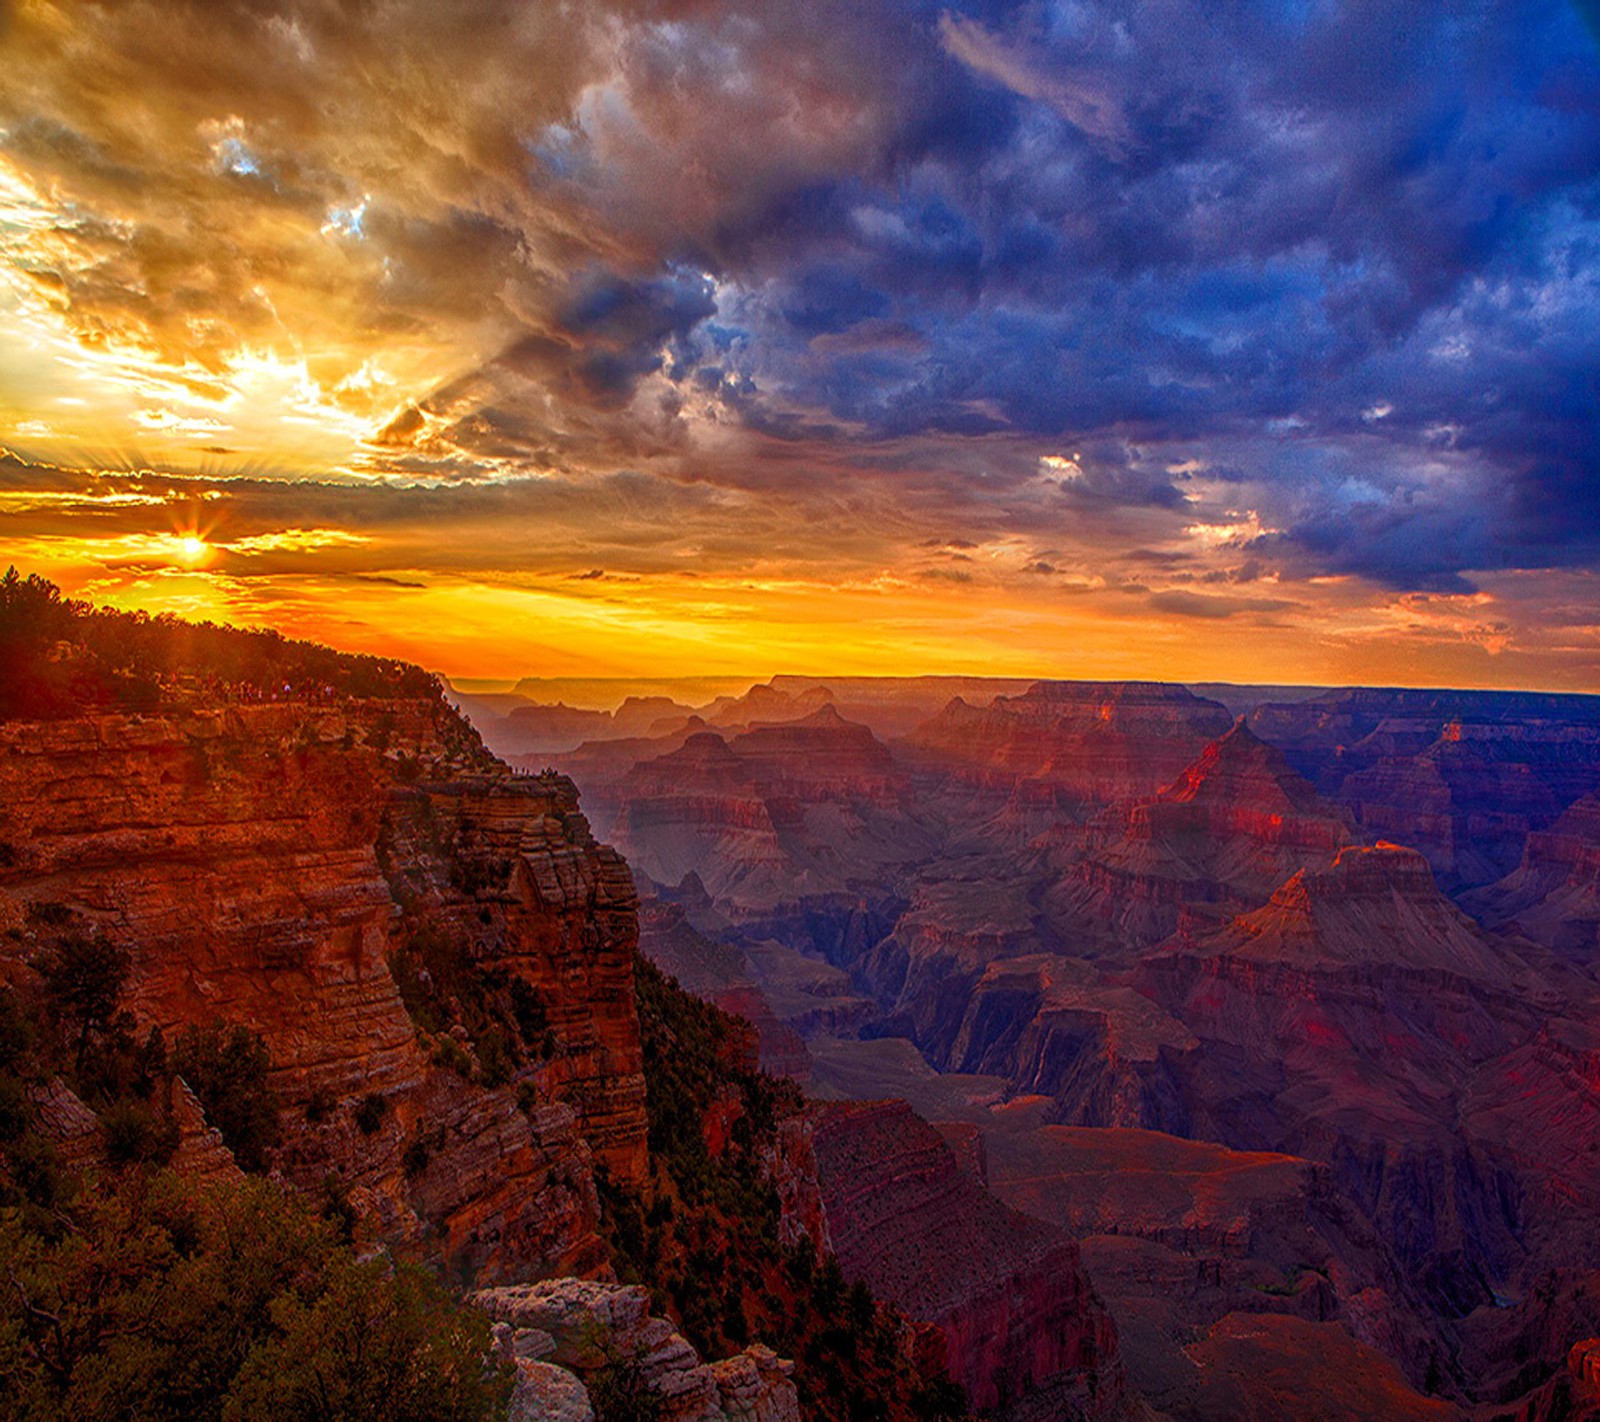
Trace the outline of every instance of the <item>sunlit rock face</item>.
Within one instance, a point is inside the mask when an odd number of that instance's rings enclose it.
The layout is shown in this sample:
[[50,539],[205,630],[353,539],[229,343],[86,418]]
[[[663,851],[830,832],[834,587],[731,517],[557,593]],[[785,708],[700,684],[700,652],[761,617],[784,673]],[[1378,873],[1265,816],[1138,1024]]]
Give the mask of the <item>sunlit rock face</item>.
[[[590,836],[569,781],[511,778],[442,704],[422,701],[309,706],[248,705],[0,727],[0,902],[14,923],[44,904],[122,942],[133,956],[128,1001],[141,1027],[159,1026],[169,1039],[186,1024],[238,1023],[265,1038],[287,1128],[277,1164],[290,1180],[312,1190],[331,1176],[381,1235],[442,1252],[489,1276],[603,1268],[591,1162],[600,1157],[625,1179],[644,1171],[643,1087],[631,973],[638,925],[627,866]],[[412,1022],[390,967],[390,955],[422,915],[467,960],[522,978],[547,1007],[550,1051],[518,1078],[491,1087],[467,1047],[446,1067],[439,1042]],[[0,950],[27,953],[25,929]],[[379,1103],[362,1122],[356,1108],[369,1098]]]

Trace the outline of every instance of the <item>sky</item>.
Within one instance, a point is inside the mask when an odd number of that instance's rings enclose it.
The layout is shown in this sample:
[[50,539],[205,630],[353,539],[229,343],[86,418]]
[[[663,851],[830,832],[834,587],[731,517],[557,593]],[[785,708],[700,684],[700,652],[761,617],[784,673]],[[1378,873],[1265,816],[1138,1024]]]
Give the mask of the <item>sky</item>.
[[1562,0],[965,3],[460,0],[0,0],[0,559],[110,605],[268,625],[466,676],[922,672],[1600,688],[1600,5]]

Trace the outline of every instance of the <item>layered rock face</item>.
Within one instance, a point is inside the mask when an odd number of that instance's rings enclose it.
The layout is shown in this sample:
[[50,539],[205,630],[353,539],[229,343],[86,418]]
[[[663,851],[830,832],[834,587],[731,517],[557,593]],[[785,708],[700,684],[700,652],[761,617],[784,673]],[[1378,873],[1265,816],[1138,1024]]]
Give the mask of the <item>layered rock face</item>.
[[683,905],[650,898],[640,905],[640,948],[644,955],[691,993],[752,1024],[758,1034],[758,1062],[763,1070],[804,1081],[809,1074],[809,1057],[802,1036],[778,1016],[762,985],[759,971],[740,947],[713,941],[694,928]]
[[[1344,1185],[1398,1245],[1414,1250],[1407,1263],[1428,1276],[1441,1307],[1482,1299],[1480,1278],[1500,1276],[1516,1256],[1517,1217],[1491,1157],[1478,1156],[1458,1133],[1459,1085],[1535,1031],[1534,988],[1437,889],[1421,855],[1392,846],[1343,850],[1327,870],[1294,875],[1265,906],[1204,937],[1175,940],[1145,964],[1147,988],[1203,1042],[1182,1074],[1199,1132],[1241,1147],[1284,1149],[1338,1164]],[[1233,1062],[1225,1076],[1208,1063]]]
[[[0,726],[0,909],[15,922],[48,910],[116,939],[132,953],[128,998],[138,1022],[172,1036],[186,1024],[238,1023],[265,1038],[288,1128],[278,1164],[292,1181],[317,1189],[330,1174],[385,1238],[443,1252],[488,1277],[603,1268],[590,1163],[596,1149],[624,1174],[644,1168],[644,1118],[636,1023],[630,1029],[634,894],[624,865],[589,838],[569,782],[515,781],[489,761],[439,702],[283,704]],[[387,958],[405,923],[396,894],[413,909],[426,902],[466,955],[491,958],[547,995],[553,1039],[549,1060],[524,1072],[535,1095],[519,1110],[514,1082],[495,1088],[438,1065],[403,1004]],[[428,821],[430,843],[392,884],[378,853],[404,842],[419,818]],[[26,932],[5,941],[0,952],[27,953]]]
[[1357,1341],[1336,1324],[1311,1322],[1286,1315],[1249,1313],[1228,1315],[1185,1351],[1195,1367],[1197,1382],[1193,1392],[1170,1410],[1172,1417],[1197,1420],[1255,1416],[1293,1418],[1307,1422],[1362,1422],[1381,1417],[1392,1422],[1458,1422],[1460,1411],[1444,1401],[1419,1395],[1389,1358]]
[[1577,801],[1547,830],[1529,833],[1520,865],[1505,878],[1463,897],[1465,905],[1491,927],[1511,926],[1573,961],[1587,961],[1600,944],[1600,795],[1590,794]]
[[627,865],[613,849],[593,841],[571,781],[554,774],[537,777],[488,776],[422,784],[392,795],[381,846],[390,865],[390,882],[409,910],[463,945],[470,960],[530,986],[559,1047],[533,1074],[542,1090],[575,1108],[584,1136],[617,1177],[640,1181],[647,1170],[642,1062],[632,988],[632,956],[638,940],[637,900]]
[[[1406,1366],[1414,1383],[1456,1377],[1462,1387],[1509,1396],[1496,1346],[1466,1347],[1496,1335],[1491,1320],[1464,1333],[1455,1320],[1513,1298],[1536,1314],[1534,1279],[1593,1253],[1579,1238],[1600,1207],[1592,1162],[1600,1121],[1593,1031],[1583,1024],[1593,987],[1544,967],[1532,947],[1490,938],[1439,891],[1426,860],[1414,850],[1347,846],[1316,868],[1295,872],[1265,903],[1222,924],[1192,915],[1129,976],[1066,955],[1003,951],[981,968],[952,954],[912,960],[907,978],[921,1007],[901,1003],[891,1023],[903,1025],[941,1069],[994,1075],[1037,1102],[1048,1119],[1085,1125],[1151,1127],[1255,1152],[1287,1152],[1315,1173],[1315,1192],[1293,1191],[1302,1225],[1315,1213],[1323,1245],[1299,1249],[1298,1275],[1256,1277],[1277,1312],[1338,1321],[1365,1347],[1379,1347]],[[1133,1245],[1130,1218],[1085,1255],[1122,1299],[1178,1297],[1194,1265],[1157,1234]],[[1184,1326],[1210,1329],[1241,1307],[1239,1274]],[[1049,1153],[1034,1139],[1018,1155],[1050,1179]],[[1165,1387],[1187,1371],[1169,1356],[1148,1373]],[[1340,1281],[1329,1293],[1307,1271]],[[1514,1326],[1501,1306],[1499,1328]]]
[[1160,794],[1103,816],[1046,900],[1059,931],[1068,936],[1077,925],[1102,932],[1108,952],[1151,946],[1174,933],[1185,910],[1223,917],[1261,903],[1285,878],[1309,863],[1323,861],[1353,837],[1343,816],[1288,767],[1281,753],[1257,739],[1241,721],[1215,741]]
[[865,1280],[875,1293],[938,1330],[950,1369],[979,1409],[1014,1408],[1017,1416],[1033,1416],[1039,1408],[1076,1406],[1090,1416],[1119,1416],[1127,1403],[1112,1325],[1087,1284],[1070,1236],[1001,1205],[961,1168],[944,1138],[900,1100],[876,1103],[845,1103],[817,1108],[816,1147],[824,1204],[835,1251],[848,1278]]
[[1153,792],[1172,781],[1210,741],[1226,733],[1233,719],[1220,704],[1200,699],[1181,687],[1155,683],[1104,683],[1040,682],[1021,695],[996,697],[987,708],[974,707],[959,698],[905,739],[906,749],[922,764],[953,774],[970,787],[985,788],[1008,801],[1016,781],[1036,782],[1066,800],[1093,807]]
[[662,885],[676,886],[692,872],[717,903],[736,915],[761,915],[804,898],[881,887],[899,865],[928,855],[935,832],[914,807],[909,780],[868,728],[844,720],[827,705],[793,723],[758,726],[727,739],[710,730],[691,733],[677,749],[637,763],[619,778],[594,765],[605,747],[593,747],[584,784],[599,825],[642,874]]
[[[975,686],[887,749],[837,725],[879,695],[870,688],[788,682],[713,709],[726,733],[687,750],[700,727],[665,727],[622,769],[603,772],[606,824],[640,813],[641,839],[698,934],[734,951],[700,990],[763,1021],[766,1010],[808,1038],[819,1072],[840,1058],[833,1037],[890,1037],[991,1103],[971,1113],[953,1083],[942,1096],[969,1181],[1006,1159],[1011,1199],[1090,1236],[1084,1254],[1128,1324],[1142,1374],[1174,1416],[1290,1415],[1282,1381],[1300,1368],[1329,1416],[1438,1414],[1417,1388],[1513,1407],[1600,1324],[1575,1298],[1595,1262],[1591,1223],[1600,1207],[1600,1046],[1594,1037],[1595,799],[1600,790],[1600,703],[1588,698],[1384,690],[1228,698],[1230,708],[1171,686],[1046,683],[989,696]],[[998,1144],[1020,1112],[1046,1132],[1010,1158]],[[1175,1177],[1188,1204],[1158,1209],[1150,1192]],[[1091,1188],[1105,1210],[1087,1206],[1051,1173]],[[1073,1166],[1047,1133],[1071,1127],[1075,1136]],[[863,1064],[849,1089],[886,1095]],[[734,733],[762,716],[811,722]]]
[[716,899],[738,896],[741,901],[760,902],[781,897],[797,875],[752,773],[719,734],[709,731],[693,734],[676,751],[637,766],[616,793],[618,808],[614,813],[603,789],[591,795],[595,809],[613,840],[641,873],[660,883],[675,885],[694,872]]
[[999,1076],[1017,1093],[1047,1100],[1052,1119],[1067,1123],[1187,1130],[1193,1122],[1176,1065],[1200,1045],[1193,1033],[1178,1019],[1126,982],[1107,977],[1091,965],[1060,956],[1033,955],[990,963],[962,998],[954,998],[945,1021],[929,1024],[923,1051],[945,1070]]
[[[1033,1130],[993,1129],[987,1140],[990,1178],[996,1194],[1018,1209],[1062,1226],[1079,1238],[1085,1269],[1117,1322],[1120,1348],[1133,1381],[1156,1408],[1174,1415],[1197,1415],[1192,1396],[1202,1377],[1190,1350],[1235,1314],[1282,1315],[1309,1323],[1339,1322],[1363,1347],[1403,1358],[1421,1373],[1433,1362],[1421,1318],[1378,1239],[1340,1196],[1329,1168],[1285,1154],[1239,1151],[1145,1131],[1044,1126]],[[1330,1379],[1314,1364],[1304,1377],[1307,1394],[1327,1391]]]

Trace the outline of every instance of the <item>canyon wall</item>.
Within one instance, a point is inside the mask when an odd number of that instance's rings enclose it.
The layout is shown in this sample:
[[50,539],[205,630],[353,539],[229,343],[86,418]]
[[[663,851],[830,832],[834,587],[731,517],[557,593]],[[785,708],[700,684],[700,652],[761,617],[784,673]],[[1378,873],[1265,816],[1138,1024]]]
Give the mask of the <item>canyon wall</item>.
[[[170,1042],[186,1024],[239,1024],[265,1039],[286,1123],[279,1168],[309,1190],[330,1178],[382,1237],[443,1254],[488,1278],[605,1270],[591,1162],[598,1156],[626,1177],[644,1172],[643,1088],[632,1002],[633,892],[625,864],[589,836],[569,781],[514,778],[490,761],[467,728],[439,703],[248,704],[0,727],[0,957],[27,958],[49,921],[109,937],[131,951],[128,1003],[141,1029],[159,1026]],[[548,1018],[549,1050],[496,1080],[484,1070],[450,1003],[439,1004],[436,1034],[412,1021],[389,962],[423,915],[457,955],[525,980]]]

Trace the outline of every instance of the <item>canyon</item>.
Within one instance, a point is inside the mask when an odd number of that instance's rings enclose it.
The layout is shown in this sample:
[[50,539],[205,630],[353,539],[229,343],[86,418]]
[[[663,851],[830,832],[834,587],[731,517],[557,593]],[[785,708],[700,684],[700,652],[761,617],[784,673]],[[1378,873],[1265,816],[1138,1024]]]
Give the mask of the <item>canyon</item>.
[[946,1222],[962,1219],[952,1168],[990,1199],[1077,1242],[1081,1267],[1114,1324],[1118,1363],[1144,1402],[1166,1416],[1530,1416],[1588,1395],[1567,1356],[1594,1333],[1597,1090],[1594,1043],[1600,704],[1593,698],[1512,693],[967,681],[936,705],[927,683],[785,678],[657,724],[649,736],[590,740],[564,757],[600,835],[623,847],[645,896],[643,948],[694,990],[751,1020],[763,1060],[821,1100],[907,1101],[918,1127],[882,1107],[831,1108],[820,1143],[855,1163],[823,1177],[846,1267],[940,1315],[909,1257],[986,1288],[929,1225],[886,1265],[881,1242],[940,1198]]
[[[667,685],[609,707],[478,707],[487,742],[435,684],[411,677],[384,695],[291,688],[279,699],[179,678],[153,705],[0,721],[0,986],[24,1002],[71,944],[116,943],[125,954],[124,1037],[182,1045],[197,1031],[239,1030],[264,1053],[276,1128],[255,1161],[207,1092],[169,1067],[145,1107],[169,1130],[168,1169],[223,1189],[257,1169],[334,1211],[359,1246],[436,1269],[488,1314],[515,1385],[512,1416],[608,1417],[622,1379],[673,1418],[921,1416],[1219,1421],[1233,1417],[1551,1419],[1599,1414],[1600,1039],[1593,954],[1600,890],[1600,711],[1586,698],[1099,683],[787,678],[698,700]],[[114,1168],[120,1108],[74,1084],[70,1054],[26,1080],[26,1116],[67,1170]],[[534,724],[548,740],[601,731],[562,750],[523,749]]]
[[[537,1335],[504,1325],[495,1344],[516,1382],[511,1416],[617,1416],[619,1386],[655,1414],[684,1420],[848,1418],[863,1405],[888,1418],[946,1414],[917,1398],[952,1396],[943,1353],[921,1357],[916,1321],[864,1290],[847,1292],[829,1241],[810,1117],[757,1068],[746,1026],[719,1013],[696,1017],[675,985],[639,981],[639,900],[626,861],[592,835],[570,778],[509,770],[419,671],[302,652],[328,681],[267,670],[225,682],[207,665],[106,684],[103,705],[0,719],[0,1105],[0,1217],[9,1229],[99,1196],[141,1200],[143,1172],[162,1167],[210,1200],[238,1193],[259,1173],[311,1204],[364,1254],[428,1267],[501,1321],[503,1293],[551,1283]],[[562,1337],[589,1334],[600,1317],[629,1320],[605,1366],[561,1352]],[[825,1345],[844,1310],[870,1333],[836,1360]],[[723,1298],[703,1309],[703,1253],[715,1240]],[[30,1336],[33,1282],[2,1326]],[[63,640],[63,660],[89,663],[92,653]],[[638,1288],[639,1246],[651,1289]]]

